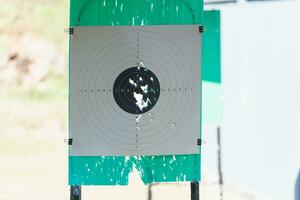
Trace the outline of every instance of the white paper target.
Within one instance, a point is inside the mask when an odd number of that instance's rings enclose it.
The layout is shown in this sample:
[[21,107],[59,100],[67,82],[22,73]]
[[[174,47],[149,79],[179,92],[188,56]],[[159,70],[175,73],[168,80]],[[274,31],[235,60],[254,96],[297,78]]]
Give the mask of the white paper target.
[[70,149],[70,155],[79,156],[110,156],[133,155],[162,155],[199,154],[199,147],[197,143],[200,136],[200,99],[201,89],[200,85],[201,47],[201,37],[198,26],[190,25],[172,26],[146,26],[141,27],[133,26],[107,27],[76,27],[70,41],[70,106],[69,110],[70,136],[74,141]]

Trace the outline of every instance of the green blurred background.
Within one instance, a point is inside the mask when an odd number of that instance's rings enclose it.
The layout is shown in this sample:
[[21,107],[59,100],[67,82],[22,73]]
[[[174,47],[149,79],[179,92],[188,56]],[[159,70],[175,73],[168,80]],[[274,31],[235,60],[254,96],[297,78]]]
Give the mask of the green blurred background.
[[54,199],[64,199],[63,194],[67,195],[67,146],[62,142],[67,135],[67,58],[68,34],[64,33],[64,29],[68,26],[68,0],[34,0],[28,1],[18,0],[0,1],[0,118],[0,199]]

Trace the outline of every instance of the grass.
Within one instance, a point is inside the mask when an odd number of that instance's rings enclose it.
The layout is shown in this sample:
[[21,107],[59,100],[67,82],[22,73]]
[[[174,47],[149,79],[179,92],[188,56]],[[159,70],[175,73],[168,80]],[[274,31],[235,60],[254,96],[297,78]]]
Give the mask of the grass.
[[[19,84],[17,80],[13,83],[4,83],[0,82],[0,131],[1,135],[0,144],[0,156],[9,156],[13,158],[21,158],[27,155],[31,156],[39,154],[49,155],[52,152],[57,152],[61,147],[55,143],[59,140],[63,145],[63,138],[67,138],[67,107],[68,103],[67,74],[56,74],[50,72],[45,80],[28,86]],[[8,1],[0,0],[0,51],[5,53],[9,51],[8,40],[11,35],[17,37],[20,35],[29,33],[34,35],[38,38],[43,38],[56,45],[58,49],[67,52],[68,48],[67,43],[67,34],[64,33],[64,28],[68,27],[68,0],[32,0],[28,1],[20,0],[12,0]]]
[[67,100],[68,96],[67,87],[67,81],[65,76],[62,76],[52,75],[44,81],[29,87],[24,87],[21,85],[15,84],[8,87],[4,85],[2,85],[2,98],[6,98],[11,99],[23,101],[34,101],[32,102],[42,101],[65,100]]
[[[32,0],[28,1],[20,0],[12,0],[8,1],[0,0],[0,49],[0,53],[6,51],[9,47],[5,46],[7,38],[4,35],[18,35],[28,33],[32,33],[38,37],[45,39],[54,44],[63,52],[67,52],[68,48],[67,41],[67,34],[64,33],[64,30],[68,25],[69,0]],[[40,101],[52,101],[55,99],[67,99],[67,75],[56,75],[51,72],[46,80],[28,88],[26,88],[18,84],[8,85],[0,84],[0,96],[3,98],[24,101],[31,101],[35,102]]]
[[28,1],[20,0],[12,0],[8,1],[0,0],[0,33],[21,34],[25,32],[32,32],[36,34],[41,37],[45,38],[54,43],[62,49],[67,50],[65,41],[66,37],[65,36],[64,29],[68,27],[69,6],[69,2],[66,0],[32,0]]

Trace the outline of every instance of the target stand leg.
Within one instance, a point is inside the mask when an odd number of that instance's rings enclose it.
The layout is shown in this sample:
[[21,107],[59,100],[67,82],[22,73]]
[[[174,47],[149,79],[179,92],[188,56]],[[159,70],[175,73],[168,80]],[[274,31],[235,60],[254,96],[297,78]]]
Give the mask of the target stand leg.
[[70,191],[70,200],[81,200],[81,186],[71,186]]
[[152,184],[149,184],[148,187],[148,200],[152,200]]
[[199,187],[199,182],[197,181],[193,182],[190,183],[191,191],[191,200],[200,200]]

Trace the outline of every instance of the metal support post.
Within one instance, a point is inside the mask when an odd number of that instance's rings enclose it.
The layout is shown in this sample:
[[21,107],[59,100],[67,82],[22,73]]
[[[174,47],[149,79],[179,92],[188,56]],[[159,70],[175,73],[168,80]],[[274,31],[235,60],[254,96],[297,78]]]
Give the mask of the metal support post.
[[70,191],[70,200],[81,200],[81,186],[71,186]]
[[191,191],[191,200],[200,200],[199,191],[199,182],[197,181],[193,182],[190,183]]

